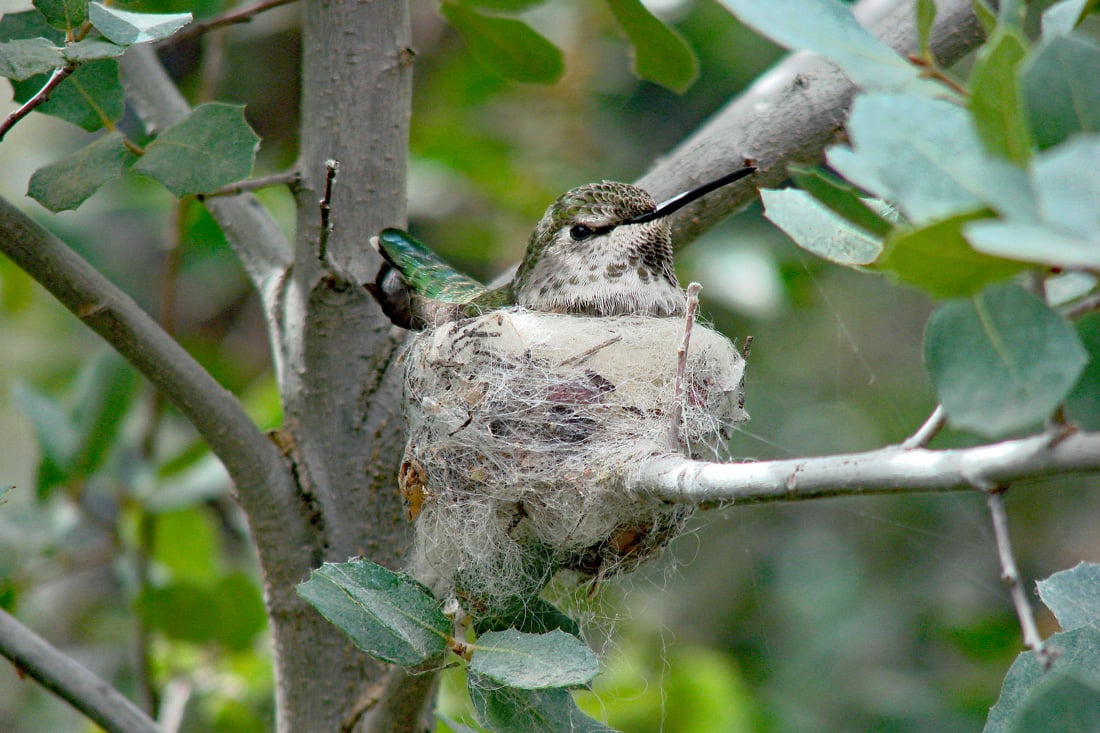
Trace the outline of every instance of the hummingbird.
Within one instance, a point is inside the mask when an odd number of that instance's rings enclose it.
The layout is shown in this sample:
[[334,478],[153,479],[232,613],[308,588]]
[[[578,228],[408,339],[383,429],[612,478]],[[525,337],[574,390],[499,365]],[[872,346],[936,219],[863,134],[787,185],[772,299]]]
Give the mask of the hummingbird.
[[384,261],[374,283],[366,285],[392,322],[407,329],[420,330],[499,308],[519,306],[535,311],[590,316],[645,315],[660,317],[683,315],[687,301],[673,269],[673,249],[668,216],[702,196],[754,173],[757,167],[749,165],[658,204],[648,192],[632,184],[604,181],[576,187],[558,197],[548,208],[530,236],[524,258],[511,281],[493,290],[453,268],[425,245],[403,230],[388,227],[370,241]]

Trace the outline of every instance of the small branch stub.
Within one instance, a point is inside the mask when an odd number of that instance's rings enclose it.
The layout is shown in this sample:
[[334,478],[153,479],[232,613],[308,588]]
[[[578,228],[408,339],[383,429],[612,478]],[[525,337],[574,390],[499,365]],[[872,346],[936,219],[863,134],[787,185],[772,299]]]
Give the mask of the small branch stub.
[[326,262],[328,240],[332,231],[331,214],[331,205],[333,189],[340,165],[338,161],[330,159],[325,162],[326,172],[326,178],[323,198],[320,202],[321,229],[319,237],[318,258],[322,263]]
[[699,304],[699,293],[702,286],[697,282],[691,282],[686,290],[686,312],[683,338],[677,352],[677,367],[674,387],[670,431],[670,448],[674,451],[680,451],[680,423],[683,415],[684,383],[688,351],[690,344],[691,334]]

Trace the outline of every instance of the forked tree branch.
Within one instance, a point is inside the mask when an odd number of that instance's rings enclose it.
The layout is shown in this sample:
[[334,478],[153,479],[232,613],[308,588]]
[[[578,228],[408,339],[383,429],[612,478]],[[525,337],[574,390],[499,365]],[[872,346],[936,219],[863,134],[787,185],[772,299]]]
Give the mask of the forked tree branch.
[[714,463],[674,457],[654,460],[633,470],[626,478],[626,488],[634,493],[673,502],[700,505],[799,500],[838,496],[972,490],[987,490],[989,486],[1003,486],[1022,479],[1083,471],[1100,471],[1100,432],[1066,434],[1063,427],[1042,434],[970,448],[935,450],[895,446],[859,453],[770,461],[738,463]]
[[30,677],[66,701],[109,733],[161,733],[161,728],[132,702],[71,658],[58,650],[6,612],[0,608],[0,653],[14,664],[19,672]]

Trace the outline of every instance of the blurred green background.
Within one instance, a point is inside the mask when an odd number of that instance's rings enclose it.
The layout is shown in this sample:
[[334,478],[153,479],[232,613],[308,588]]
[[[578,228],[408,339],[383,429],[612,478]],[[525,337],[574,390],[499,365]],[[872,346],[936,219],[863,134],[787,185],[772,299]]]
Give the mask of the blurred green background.
[[[850,499],[735,507],[703,513],[667,555],[575,608],[606,667],[582,705],[630,733],[710,731],[795,733],[978,731],[1022,642],[999,569],[983,497],[962,494]],[[164,405],[95,337],[4,258],[0,263],[0,486],[14,486],[0,504],[0,604],[145,705],[154,704],[182,731],[263,731],[272,729],[271,672],[255,563],[223,471],[182,418]],[[700,80],[682,97],[632,77],[627,46],[603,3],[551,0],[523,16],[566,52],[566,76],[552,87],[522,85],[497,79],[478,65],[429,0],[412,1],[416,58],[409,202],[410,228],[458,266],[488,279],[519,259],[531,227],[557,193],[589,180],[635,178],[781,55],[778,49],[745,30],[715,0],[662,0],[646,4],[687,38],[700,58]],[[923,325],[933,303],[913,290],[816,261],[761,218],[757,205],[725,222],[685,251],[678,265],[681,280],[702,282],[704,314],[732,338],[755,337],[747,379],[748,424],[730,446],[736,458],[767,459],[870,449],[900,440],[917,428],[935,405],[919,356]],[[111,184],[77,211],[52,217],[24,195],[29,173],[81,146],[87,134],[55,119],[34,114],[0,143],[0,192],[49,227],[171,327],[188,350],[241,399],[264,429],[279,425],[280,413],[258,301],[214,224],[197,203],[178,205],[158,184],[132,176]],[[246,103],[248,119],[263,138],[257,174],[287,169],[297,153],[298,8],[288,5],[226,32],[162,49],[166,63],[192,98]],[[1100,560],[1096,477],[1069,477],[1014,486],[1007,499],[1021,572],[1034,580],[1085,559]],[[90,723],[0,663],[0,732],[88,731]],[[128,9],[216,14],[222,1],[149,0],[124,4]],[[294,204],[286,190],[269,189],[260,196],[289,232]],[[442,709],[454,719],[464,715],[459,687],[448,679]],[[973,444],[970,436],[946,432],[933,446]],[[1081,323],[1086,339],[1100,340],[1100,316]],[[30,3],[0,0],[0,12],[27,10]],[[1055,630],[1053,619],[1040,612],[1043,633]]]

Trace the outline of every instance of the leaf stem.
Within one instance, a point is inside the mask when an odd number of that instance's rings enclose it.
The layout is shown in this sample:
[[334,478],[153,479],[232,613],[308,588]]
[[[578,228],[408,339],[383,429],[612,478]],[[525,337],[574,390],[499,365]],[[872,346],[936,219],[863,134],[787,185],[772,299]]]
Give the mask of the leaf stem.
[[50,95],[76,68],[76,64],[70,64],[55,69],[46,83],[38,92],[8,116],[0,126],[0,141],[12,127],[37,107],[47,101]]
[[937,405],[932,413],[913,435],[902,442],[901,447],[908,450],[925,447],[939,432],[946,423],[946,413],[942,405]]

